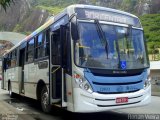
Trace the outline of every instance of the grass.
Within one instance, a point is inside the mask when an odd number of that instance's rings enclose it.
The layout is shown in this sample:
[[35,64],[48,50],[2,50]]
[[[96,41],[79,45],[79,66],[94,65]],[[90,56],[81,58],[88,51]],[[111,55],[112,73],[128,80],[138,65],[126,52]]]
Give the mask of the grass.
[[48,11],[50,13],[55,15],[59,13],[64,10],[64,7],[57,6],[53,7],[41,6],[36,6],[36,8],[42,9]]

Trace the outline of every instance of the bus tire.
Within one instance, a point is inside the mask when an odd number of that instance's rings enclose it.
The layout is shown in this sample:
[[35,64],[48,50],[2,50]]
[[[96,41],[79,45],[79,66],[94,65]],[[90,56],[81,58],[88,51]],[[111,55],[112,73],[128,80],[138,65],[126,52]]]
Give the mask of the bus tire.
[[41,93],[41,97],[40,101],[41,103],[41,107],[43,111],[43,112],[48,113],[51,111],[51,105],[49,103],[49,96],[47,88],[44,86],[42,89]]
[[8,89],[10,98],[14,98],[15,94],[12,92],[12,87],[10,82],[9,84],[9,88]]

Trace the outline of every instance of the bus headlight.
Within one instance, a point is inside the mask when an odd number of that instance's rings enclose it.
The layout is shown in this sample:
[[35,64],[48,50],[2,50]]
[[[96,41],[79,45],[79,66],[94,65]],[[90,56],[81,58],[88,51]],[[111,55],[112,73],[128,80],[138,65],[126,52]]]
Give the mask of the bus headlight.
[[151,79],[149,74],[148,76],[144,83],[144,89],[146,89],[151,83]]
[[75,81],[78,86],[82,89],[90,93],[94,92],[93,91],[88,81],[81,77],[81,75],[80,75],[76,73],[75,72],[74,77]]

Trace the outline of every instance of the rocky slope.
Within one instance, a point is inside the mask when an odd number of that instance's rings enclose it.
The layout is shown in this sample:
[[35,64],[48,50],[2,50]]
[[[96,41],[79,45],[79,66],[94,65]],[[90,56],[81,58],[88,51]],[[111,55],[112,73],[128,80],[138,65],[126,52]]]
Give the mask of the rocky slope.
[[57,0],[14,0],[14,4],[13,2],[9,8],[8,7],[6,12],[2,9],[0,9],[0,31],[11,31],[25,33],[23,34],[28,34],[33,31],[45,22],[48,17],[52,14],[56,14],[61,11],[65,7],[71,4],[79,3],[82,4],[89,4],[107,7],[109,7],[126,11],[137,15],[141,15],[149,13],[160,13],[160,0]]
[[46,10],[38,9],[40,8],[35,8],[32,6],[31,5],[29,0],[14,0],[14,4],[13,2],[9,8],[8,8],[6,12],[2,9],[0,11],[0,31],[7,31],[22,32],[26,33],[34,30],[45,22],[46,19],[48,18],[49,14]]

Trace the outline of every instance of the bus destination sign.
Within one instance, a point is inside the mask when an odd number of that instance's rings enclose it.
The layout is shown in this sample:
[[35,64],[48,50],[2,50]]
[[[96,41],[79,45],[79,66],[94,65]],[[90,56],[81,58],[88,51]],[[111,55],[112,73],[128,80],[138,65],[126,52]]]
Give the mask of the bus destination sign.
[[101,20],[110,21],[122,23],[126,23],[127,21],[128,20],[124,17],[123,17],[116,15],[109,14],[103,13],[92,11],[85,10],[84,12],[87,19],[88,18],[89,18]]
[[100,10],[88,9],[84,9],[78,8],[75,10],[77,14],[77,18],[80,19],[95,19],[104,21],[113,22],[127,24],[131,25],[135,27],[141,27],[140,23],[139,22],[138,18],[129,16],[121,13],[119,13],[108,11]]

